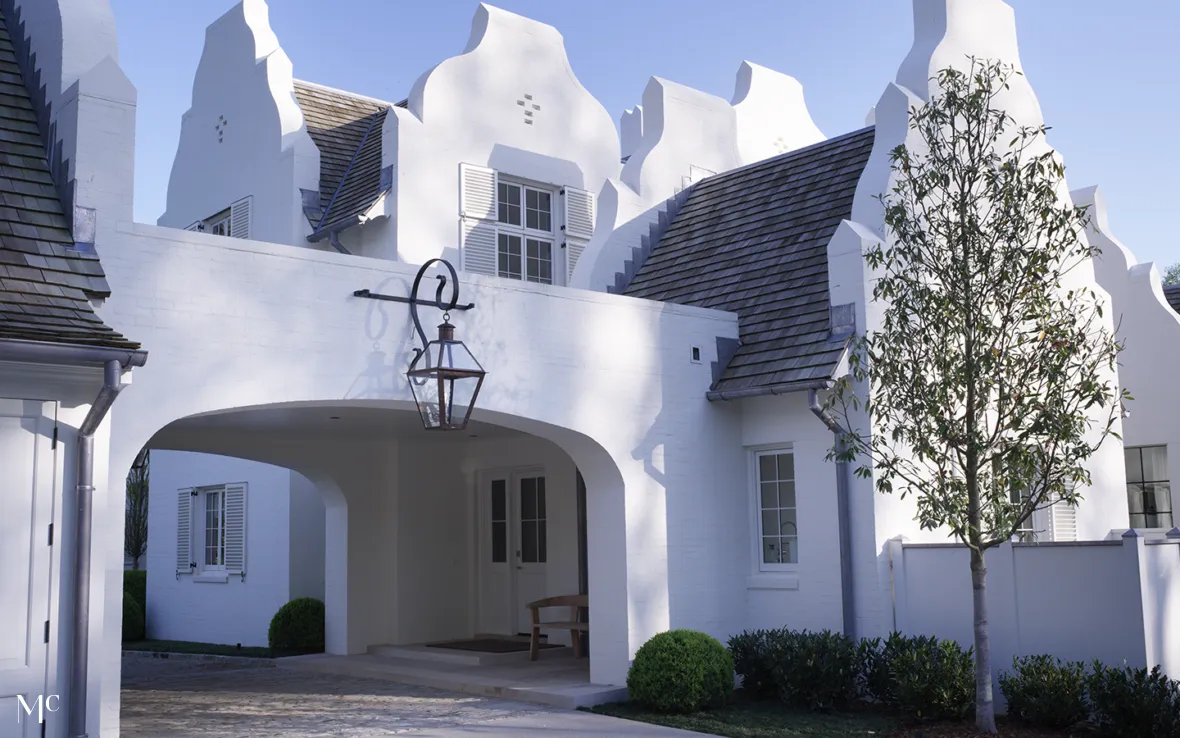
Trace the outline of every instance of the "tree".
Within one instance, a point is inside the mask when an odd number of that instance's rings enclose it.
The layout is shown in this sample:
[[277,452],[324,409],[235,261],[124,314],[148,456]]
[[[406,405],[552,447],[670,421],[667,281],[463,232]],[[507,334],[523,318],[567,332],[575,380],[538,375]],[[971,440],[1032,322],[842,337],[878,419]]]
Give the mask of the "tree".
[[146,551],[148,534],[149,450],[145,447],[137,457],[126,479],[125,544],[125,554],[132,558],[132,568],[137,571],[140,567],[140,560]]
[[1166,268],[1162,276],[1162,283],[1165,285],[1180,285],[1180,262],[1176,262]]
[[[880,325],[852,342],[849,373],[826,398],[827,407],[843,417],[850,431],[828,456],[857,464],[856,474],[874,480],[876,491],[916,497],[917,519],[924,530],[947,529],[969,549],[973,596],[977,727],[995,733],[987,612],[985,550],[1010,540],[1033,512],[1053,504],[1076,505],[1091,478],[1085,464],[1113,429],[1123,396],[1114,386],[1116,358],[1121,347],[1103,323],[1101,300],[1084,279],[1094,252],[1082,236],[1089,216],[1064,199],[1064,169],[1044,141],[1045,127],[1021,127],[996,103],[1016,71],[1000,63],[971,58],[969,71],[943,70],[935,77],[939,91],[928,103],[910,110],[911,144],[892,150],[893,186],[882,196],[888,237],[864,254],[873,279],[872,299],[883,307]],[[867,419],[868,429],[854,428],[854,418]]]

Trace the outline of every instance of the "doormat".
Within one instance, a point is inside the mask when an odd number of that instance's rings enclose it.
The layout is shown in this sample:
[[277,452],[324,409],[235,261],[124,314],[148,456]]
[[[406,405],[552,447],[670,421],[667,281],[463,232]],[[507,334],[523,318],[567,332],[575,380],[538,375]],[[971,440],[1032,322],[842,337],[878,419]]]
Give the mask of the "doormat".
[[[511,653],[529,650],[530,646],[529,642],[490,638],[462,640],[425,644],[430,647],[491,653]],[[541,643],[539,648],[559,648],[558,644]]]

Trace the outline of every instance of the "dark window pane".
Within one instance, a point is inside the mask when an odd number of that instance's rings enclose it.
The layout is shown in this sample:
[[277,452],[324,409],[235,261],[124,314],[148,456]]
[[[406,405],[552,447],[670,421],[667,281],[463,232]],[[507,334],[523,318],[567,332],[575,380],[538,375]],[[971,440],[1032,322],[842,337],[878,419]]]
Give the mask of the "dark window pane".
[[793,536],[797,535],[796,516],[796,511],[793,509],[783,509],[779,511],[779,531],[781,535],[788,536]]
[[536,563],[538,554],[537,547],[537,521],[522,521],[521,528],[522,561],[526,563]]
[[777,479],[777,475],[775,463],[775,456],[767,454],[759,457],[759,478],[761,482],[774,481]]
[[779,525],[778,510],[771,509],[762,511],[762,535],[773,535],[777,534]]
[[546,523],[543,519],[537,522],[538,538],[538,562],[542,563],[546,562],[547,550],[547,544]]
[[1139,482],[1143,481],[1143,473],[1141,457],[1139,448],[1125,448],[1124,452],[1125,458],[1126,473],[1127,481],[1131,483]]
[[779,506],[786,508],[792,508],[796,507],[795,488],[794,482],[781,482],[778,484],[779,498]]
[[763,563],[780,563],[779,546],[779,539],[776,537],[763,537]]
[[783,537],[781,540],[781,563],[789,563],[791,564],[798,563],[798,548],[797,537]]
[[775,509],[779,507],[777,491],[777,485],[773,482],[768,483],[764,482],[761,486],[761,507],[764,509]]
[[1143,484],[1128,484],[1127,488],[1128,492],[1129,513],[1133,516],[1144,513],[1144,503],[1145,497]]
[[1167,455],[1166,446],[1142,447],[1143,482],[1164,482],[1169,481],[1167,466]]
[[492,562],[497,563],[503,563],[507,561],[507,523],[504,521],[494,521],[491,528],[492,540]]
[[529,478],[521,480],[521,516],[522,520],[535,520],[537,516],[536,513],[536,488],[535,479]]
[[536,479],[537,503],[537,518],[543,520],[546,518],[545,495],[545,477],[540,477]]
[[794,480],[793,454],[777,454],[778,468],[778,476],[779,480]]
[[541,230],[548,231],[552,230],[551,215],[551,193],[538,193],[538,198],[539,216],[537,228]]
[[491,516],[493,521],[502,521],[507,519],[506,502],[506,480],[494,480],[492,483],[492,507]]

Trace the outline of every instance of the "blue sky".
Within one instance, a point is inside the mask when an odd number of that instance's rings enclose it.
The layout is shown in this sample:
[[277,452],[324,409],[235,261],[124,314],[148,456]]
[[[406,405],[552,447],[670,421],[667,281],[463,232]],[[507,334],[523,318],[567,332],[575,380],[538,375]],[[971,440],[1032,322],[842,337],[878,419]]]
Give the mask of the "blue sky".
[[[910,0],[515,0],[497,0],[496,5],[556,26],[563,34],[575,74],[615,117],[638,102],[649,76],[659,76],[730,99],[737,66],[746,59],[795,76],[802,82],[813,120],[829,136],[859,128],[907,51],[912,38]],[[1113,232],[1142,260],[1164,265],[1180,260],[1180,239],[1174,225],[1180,186],[1180,148],[1173,130],[1180,115],[1180,39],[1180,3],[1162,0],[1009,0],[1016,11],[1023,66],[1041,102],[1053,144],[1064,156],[1071,189],[1099,183],[1106,193]],[[463,50],[476,4],[473,0],[270,0],[271,23],[299,78],[393,101],[401,100],[424,69]],[[120,35],[121,65],[139,90],[135,219],[152,223],[164,209],[168,176],[207,25],[235,4],[235,0],[112,0]]]

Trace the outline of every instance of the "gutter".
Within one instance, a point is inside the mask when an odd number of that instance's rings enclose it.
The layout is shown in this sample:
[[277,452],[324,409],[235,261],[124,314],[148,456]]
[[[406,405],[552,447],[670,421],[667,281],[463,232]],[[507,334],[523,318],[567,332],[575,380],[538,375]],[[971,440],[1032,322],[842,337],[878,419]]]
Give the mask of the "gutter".
[[761,396],[778,395],[808,390],[828,389],[834,384],[831,378],[823,378],[809,381],[785,383],[737,390],[708,390],[705,397],[711,401],[726,401]]
[[[840,572],[842,596],[843,629],[846,636],[856,639],[856,610],[854,580],[852,565],[850,511],[851,463],[837,460],[836,465],[837,496],[840,555]],[[842,447],[848,432],[827,409],[823,408],[818,399],[818,390],[830,388],[832,382],[828,380],[827,387],[810,388],[808,396],[809,409],[833,432],[837,447]]]
[[0,361],[10,361],[71,366],[102,366],[104,374],[103,385],[78,430],[78,459],[76,473],[76,517],[73,583],[71,665],[69,704],[69,735],[73,738],[86,738],[87,686],[91,587],[90,586],[94,477],[94,434],[100,426],[123,388],[122,375],[124,370],[145,366],[147,351],[101,347],[53,344],[15,339],[2,339],[0,343]]
[[338,251],[346,254],[351,253],[338,241],[338,234],[342,231],[361,224],[363,218],[359,215],[354,215],[323,228],[318,228],[306,238],[310,242],[315,243],[327,238],[330,244]]

